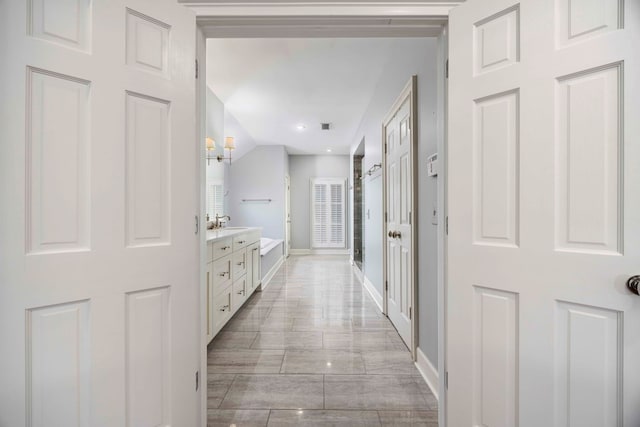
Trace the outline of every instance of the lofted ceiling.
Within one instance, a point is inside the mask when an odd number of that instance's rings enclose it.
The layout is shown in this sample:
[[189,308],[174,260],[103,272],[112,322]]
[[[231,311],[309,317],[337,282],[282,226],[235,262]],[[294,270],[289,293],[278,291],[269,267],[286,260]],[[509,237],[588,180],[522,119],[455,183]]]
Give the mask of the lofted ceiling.
[[[357,129],[377,86],[389,52],[398,39],[378,38],[246,39],[208,39],[207,44],[207,85],[225,105],[225,135],[235,136],[239,147],[244,143],[248,145],[284,145],[290,154],[326,154],[330,148],[332,154],[348,154]],[[330,130],[321,130],[320,126],[323,122],[332,124]]]

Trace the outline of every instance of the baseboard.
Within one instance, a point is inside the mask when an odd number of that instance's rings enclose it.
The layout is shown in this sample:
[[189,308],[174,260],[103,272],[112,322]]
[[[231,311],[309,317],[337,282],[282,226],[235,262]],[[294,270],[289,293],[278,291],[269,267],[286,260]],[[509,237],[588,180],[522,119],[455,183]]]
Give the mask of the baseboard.
[[263,291],[268,285],[275,275],[276,273],[283,264],[285,259],[282,255],[278,260],[273,266],[267,273],[264,277],[261,282],[260,290]]
[[353,270],[355,274],[365,289],[370,295],[376,304],[379,308],[382,313],[383,311],[383,301],[382,296],[375,287],[358,267],[354,263]]
[[363,284],[364,288],[368,291],[371,296],[376,304],[379,308],[382,313],[383,311],[383,298],[382,296],[375,287],[369,280],[366,276],[363,275]]
[[290,255],[309,255],[311,254],[311,250],[309,249],[290,249],[290,252],[289,250]]
[[290,249],[290,255],[350,255],[350,249]]
[[434,395],[439,401],[439,395],[438,388],[439,380],[438,382],[439,377],[437,369],[433,367],[433,366],[421,349],[417,348],[416,350],[417,360],[415,364],[418,370],[421,374],[423,378]]

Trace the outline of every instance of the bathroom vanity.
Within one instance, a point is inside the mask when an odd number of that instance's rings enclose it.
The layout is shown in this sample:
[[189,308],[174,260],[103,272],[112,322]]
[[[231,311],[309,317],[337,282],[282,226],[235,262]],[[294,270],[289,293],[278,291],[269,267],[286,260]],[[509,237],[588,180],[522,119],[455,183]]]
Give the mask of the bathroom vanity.
[[261,269],[260,242],[261,232],[259,228],[231,227],[217,230],[207,230],[207,237],[206,303],[207,313],[207,342],[210,342],[234,314],[260,285],[261,275]]

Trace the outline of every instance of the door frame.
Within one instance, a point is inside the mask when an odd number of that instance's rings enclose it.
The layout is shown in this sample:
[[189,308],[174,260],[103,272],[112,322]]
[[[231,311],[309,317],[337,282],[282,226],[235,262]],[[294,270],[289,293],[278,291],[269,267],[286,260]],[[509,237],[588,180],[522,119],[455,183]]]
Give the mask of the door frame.
[[386,125],[391,121],[404,102],[408,97],[410,104],[410,124],[411,128],[410,157],[412,187],[410,216],[411,234],[411,254],[412,262],[411,281],[411,314],[410,318],[411,328],[411,338],[410,351],[414,362],[416,361],[418,336],[418,317],[417,313],[418,305],[417,295],[418,289],[418,257],[417,232],[418,228],[416,219],[419,214],[417,207],[418,188],[417,159],[418,146],[417,103],[417,75],[412,75],[409,80],[393,103],[383,120],[381,132],[382,173],[383,201],[384,216],[382,230],[383,242],[383,276],[385,283],[383,287],[383,313],[388,316],[388,301],[389,297],[388,286],[388,276],[387,223],[388,214],[387,209],[387,201],[389,191],[387,177]]
[[[200,43],[208,38],[222,38],[349,37],[433,37],[439,39],[437,87],[442,95],[439,99],[437,131],[440,177],[438,186],[439,196],[438,201],[439,211],[438,249],[441,256],[438,262],[438,374],[439,426],[446,426],[446,318],[446,288],[447,256],[445,223],[446,219],[446,149],[447,145],[446,124],[446,107],[448,92],[445,74],[445,66],[448,55],[447,34],[448,15],[451,10],[464,2],[464,0],[399,2],[391,0],[377,3],[365,3],[357,1],[346,1],[338,3],[299,2],[288,4],[275,1],[257,3],[241,2],[206,3],[186,0],[177,0],[196,13],[196,40]],[[200,143],[205,139],[204,127],[206,99],[202,96],[198,101],[196,121],[197,141],[203,160],[205,155],[204,145]],[[206,384],[207,363],[206,350],[206,311],[201,311],[202,358],[201,363],[201,384]],[[201,425],[206,427],[207,411],[207,398],[206,387],[201,387]],[[200,76],[206,76],[206,48],[196,50]],[[202,182],[201,196],[201,218],[204,218],[205,200],[205,188]],[[206,283],[206,264],[201,265],[201,289]],[[206,87],[205,79],[196,79],[196,91]],[[206,254],[206,239],[202,237],[202,249]],[[412,315],[412,320],[417,319],[418,315]]]
[[291,205],[290,182],[290,175],[286,173],[285,178],[285,229],[284,255],[286,260],[290,254],[291,228]]

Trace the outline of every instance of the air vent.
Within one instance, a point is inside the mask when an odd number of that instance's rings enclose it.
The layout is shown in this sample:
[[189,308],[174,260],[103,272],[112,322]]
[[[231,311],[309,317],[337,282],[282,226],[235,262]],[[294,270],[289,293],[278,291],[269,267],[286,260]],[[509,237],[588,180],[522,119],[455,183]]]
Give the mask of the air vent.
[[330,130],[330,128],[331,124],[329,123],[321,123],[321,129],[324,130]]

